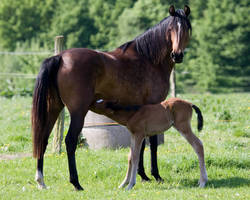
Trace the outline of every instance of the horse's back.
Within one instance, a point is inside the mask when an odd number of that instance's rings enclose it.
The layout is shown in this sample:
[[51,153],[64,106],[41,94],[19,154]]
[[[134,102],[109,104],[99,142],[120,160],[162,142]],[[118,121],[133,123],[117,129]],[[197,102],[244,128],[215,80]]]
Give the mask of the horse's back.
[[100,63],[100,59],[99,55],[97,51],[85,48],[74,48],[72,49],[66,50],[61,53],[62,59],[62,67],[69,68],[85,68],[89,66],[90,65],[96,65]]

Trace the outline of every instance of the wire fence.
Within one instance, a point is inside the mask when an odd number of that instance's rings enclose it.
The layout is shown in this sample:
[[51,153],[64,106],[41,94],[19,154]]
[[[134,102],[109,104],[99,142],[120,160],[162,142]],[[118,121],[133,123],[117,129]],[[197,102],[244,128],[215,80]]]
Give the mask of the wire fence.
[[10,78],[10,77],[14,78],[12,77],[17,78],[32,79],[36,79],[36,75],[34,74],[29,74],[15,73],[0,73],[0,79]]
[[[0,79],[16,78],[29,79],[36,79],[37,74],[31,74],[15,72],[1,72],[1,69],[0,71]],[[54,52],[49,50],[47,51],[32,51],[16,52],[4,51],[0,51],[0,55],[12,55],[16,56],[31,55],[49,55],[47,56],[53,55]]]
[[48,55],[53,54],[53,51],[36,52],[26,51],[28,52],[9,52],[3,51],[5,52],[0,52],[0,55]]
[[[16,72],[1,72],[1,66],[0,69],[0,80],[7,79],[11,79],[9,78],[16,79],[14,78],[23,79],[36,79],[37,75],[38,74],[31,74]],[[55,53],[54,52],[53,50],[47,50],[43,51],[28,51],[18,52],[4,51],[0,51],[0,55],[11,55],[15,56],[32,55],[44,55],[51,56]],[[235,87],[236,92],[237,91],[241,91],[243,90],[245,91],[249,91],[250,89],[249,85],[240,87],[242,86]],[[188,71],[183,71],[181,72],[175,71],[176,76],[187,74],[191,73]],[[176,90],[178,94],[179,91],[179,88],[177,86]],[[178,86],[178,81],[177,84]],[[227,89],[226,87],[225,89]]]

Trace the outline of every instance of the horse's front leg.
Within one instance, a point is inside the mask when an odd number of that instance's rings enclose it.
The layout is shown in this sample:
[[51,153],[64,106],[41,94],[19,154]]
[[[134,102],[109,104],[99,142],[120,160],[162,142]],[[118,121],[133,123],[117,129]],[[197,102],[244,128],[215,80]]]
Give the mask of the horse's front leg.
[[144,157],[145,143],[146,143],[145,138],[142,143],[141,149],[140,152],[140,156],[138,169],[138,173],[141,177],[142,181],[150,181],[150,180],[145,173],[144,164]]
[[159,173],[157,161],[157,153],[158,143],[158,139],[157,135],[156,135],[149,137],[149,138],[151,154],[151,173],[157,181],[161,182],[164,180],[160,177]]
[[142,133],[132,133],[131,136],[131,162],[132,166],[131,171],[131,175],[129,183],[126,189],[126,190],[130,190],[135,185],[136,181],[136,176],[138,167],[140,151],[142,142],[144,137],[144,134]]

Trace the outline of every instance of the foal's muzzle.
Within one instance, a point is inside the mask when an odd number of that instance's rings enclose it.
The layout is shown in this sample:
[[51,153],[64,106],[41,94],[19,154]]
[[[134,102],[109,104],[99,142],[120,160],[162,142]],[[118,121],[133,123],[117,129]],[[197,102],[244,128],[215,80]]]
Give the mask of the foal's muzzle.
[[184,55],[181,51],[181,53],[177,53],[173,52],[170,54],[170,56],[173,61],[173,62],[178,63],[182,63]]

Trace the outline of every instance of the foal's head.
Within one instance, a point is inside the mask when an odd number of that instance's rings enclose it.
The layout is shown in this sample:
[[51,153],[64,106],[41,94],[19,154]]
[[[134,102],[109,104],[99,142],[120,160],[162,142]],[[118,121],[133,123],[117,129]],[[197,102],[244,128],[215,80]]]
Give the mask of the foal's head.
[[184,53],[183,52],[189,41],[191,33],[191,25],[189,20],[188,17],[190,13],[190,8],[186,5],[184,6],[184,10],[180,9],[176,10],[172,4],[169,9],[170,16],[169,29],[167,37],[170,37],[171,41],[172,48],[170,56],[174,63],[181,63],[183,59],[184,55]]

